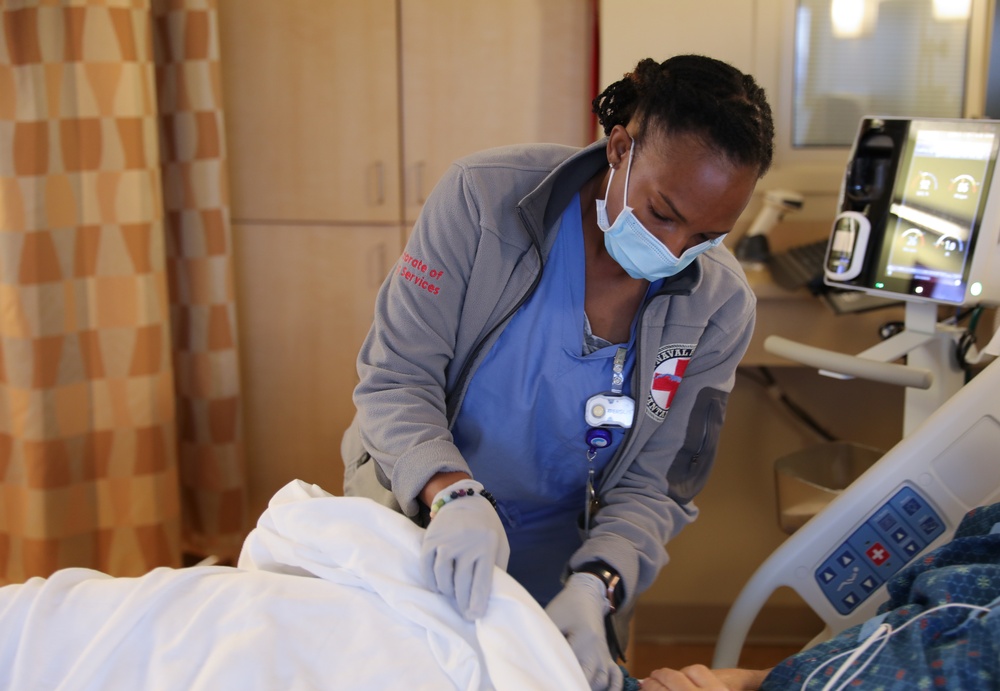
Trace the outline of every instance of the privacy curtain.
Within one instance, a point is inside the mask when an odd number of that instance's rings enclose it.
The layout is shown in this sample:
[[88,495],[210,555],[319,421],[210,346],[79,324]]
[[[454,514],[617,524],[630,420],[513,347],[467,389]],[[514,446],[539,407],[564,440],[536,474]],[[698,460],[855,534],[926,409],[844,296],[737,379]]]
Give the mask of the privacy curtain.
[[160,565],[180,566],[182,553],[235,555],[244,536],[245,493],[230,229],[228,215],[215,0],[0,0],[0,579],[2,585],[70,566],[87,566],[118,576],[138,575]]

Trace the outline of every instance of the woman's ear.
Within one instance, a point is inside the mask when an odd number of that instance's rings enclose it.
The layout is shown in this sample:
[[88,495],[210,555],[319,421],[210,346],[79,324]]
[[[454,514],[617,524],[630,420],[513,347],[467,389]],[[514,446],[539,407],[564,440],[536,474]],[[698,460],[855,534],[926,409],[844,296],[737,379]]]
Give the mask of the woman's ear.
[[632,145],[632,138],[628,133],[625,127],[619,124],[614,126],[608,136],[607,149],[607,156],[610,166],[617,169],[620,164],[627,159],[629,151]]

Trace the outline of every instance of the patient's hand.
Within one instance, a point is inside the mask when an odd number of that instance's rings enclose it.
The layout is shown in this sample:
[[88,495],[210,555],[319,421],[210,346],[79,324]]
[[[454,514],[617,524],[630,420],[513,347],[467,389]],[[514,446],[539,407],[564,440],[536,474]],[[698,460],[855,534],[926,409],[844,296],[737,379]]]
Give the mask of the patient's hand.
[[692,665],[679,670],[664,668],[656,670],[642,682],[642,691],[660,691],[664,690],[677,691],[699,690],[712,691],[754,691],[758,689],[770,670],[726,669],[711,670],[703,665]]

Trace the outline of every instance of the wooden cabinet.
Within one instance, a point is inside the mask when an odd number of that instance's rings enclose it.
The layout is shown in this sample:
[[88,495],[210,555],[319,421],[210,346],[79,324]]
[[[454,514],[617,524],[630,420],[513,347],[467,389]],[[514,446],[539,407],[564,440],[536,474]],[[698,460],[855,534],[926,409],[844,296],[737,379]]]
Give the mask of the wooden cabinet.
[[414,222],[429,191],[455,158],[492,146],[532,142],[552,142],[581,146],[595,138],[590,108],[592,97],[592,35],[594,19],[590,0],[505,0],[501,2],[471,2],[467,0],[401,1],[401,58],[405,221]]
[[219,0],[219,12],[222,77],[234,218],[307,221],[398,222],[400,210],[396,0]]
[[341,436],[352,418],[357,352],[371,322],[374,301],[379,285],[402,248],[397,23],[397,0],[336,1],[324,0],[220,0],[219,12],[222,77],[230,181],[250,516],[260,515],[273,493],[293,478],[314,483],[333,493],[341,493],[343,470],[339,449]]
[[399,232],[396,227],[235,224],[237,311],[241,336],[241,371],[244,396],[244,437],[248,451],[251,515],[258,516],[275,491],[296,477],[339,495],[342,488],[341,436],[353,417],[352,391],[357,382],[355,360],[371,321],[376,292],[400,250]]
[[244,416],[252,515],[257,515],[274,492],[293,478],[315,483],[336,494],[342,491],[340,436],[352,419],[357,351],[369,327],[377,288],[401,252],[405,236],[431,187],[455,157],[494,145],[547,140],[581,146],[591,140],[592,0],[506,0],[500,3],[454,0],[218,0],[221,64],[234,236]]

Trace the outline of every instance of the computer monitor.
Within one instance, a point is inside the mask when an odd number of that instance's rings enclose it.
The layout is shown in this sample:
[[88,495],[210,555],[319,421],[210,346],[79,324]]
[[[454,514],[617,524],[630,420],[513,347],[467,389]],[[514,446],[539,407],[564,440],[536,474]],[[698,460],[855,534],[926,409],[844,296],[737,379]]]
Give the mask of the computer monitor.
[[840,205],[827,248],[824,265],[824,282],[831,287],[856,289],[889,298],[959,305],[1000,303],[1000,175],[995,175],[1000,139],[1000,120],[948,119],[912,119],[889,117],[863,117],[841,185]]

